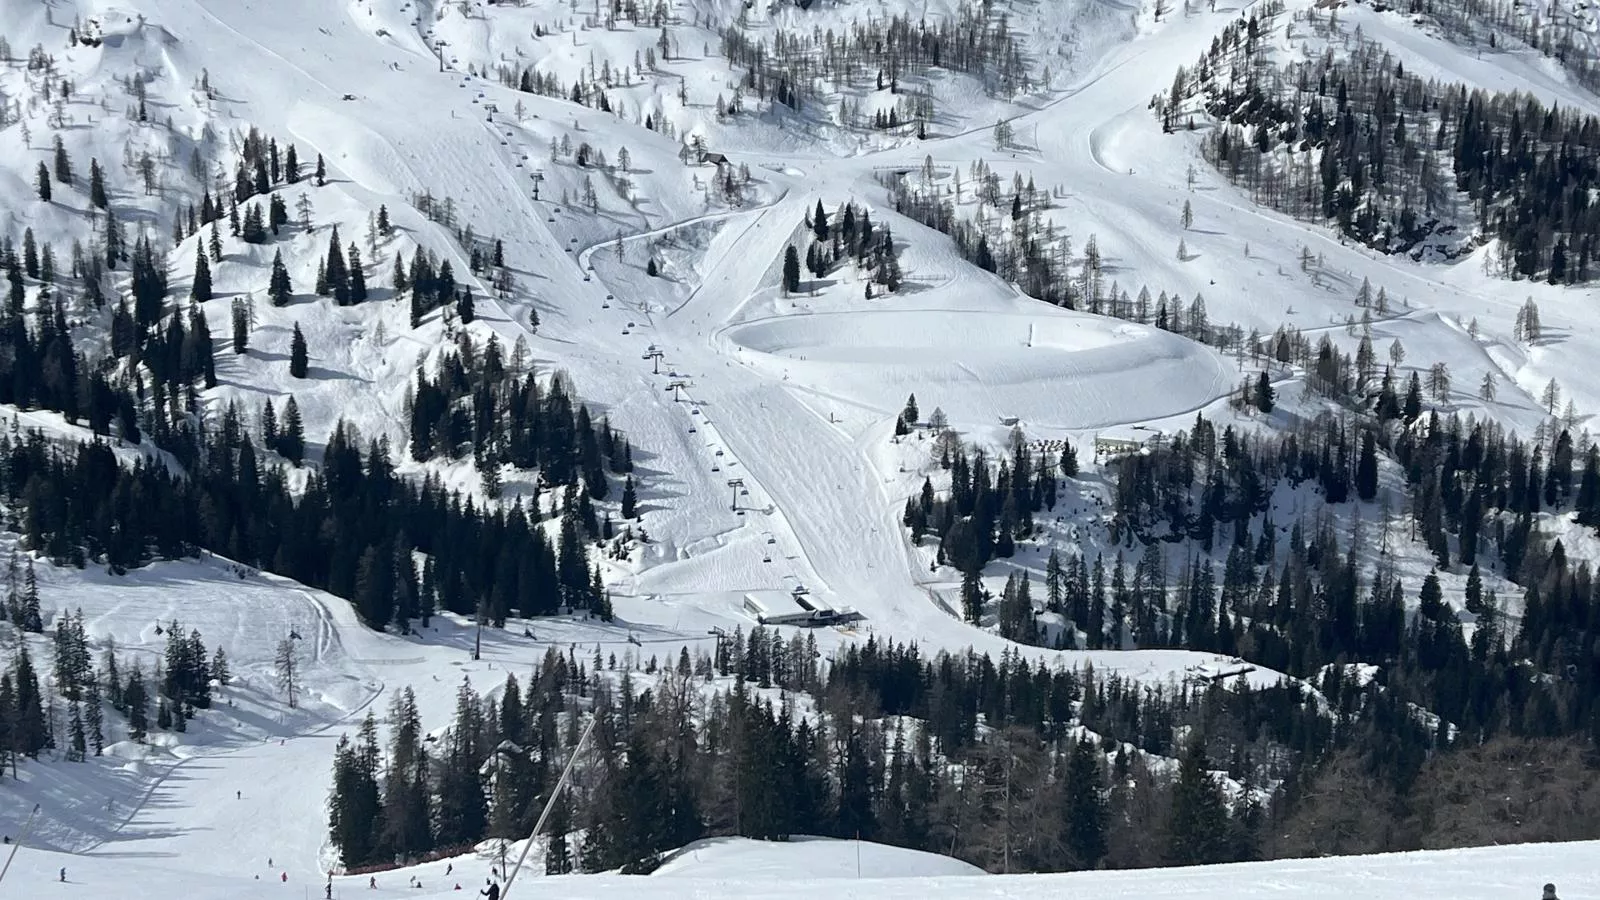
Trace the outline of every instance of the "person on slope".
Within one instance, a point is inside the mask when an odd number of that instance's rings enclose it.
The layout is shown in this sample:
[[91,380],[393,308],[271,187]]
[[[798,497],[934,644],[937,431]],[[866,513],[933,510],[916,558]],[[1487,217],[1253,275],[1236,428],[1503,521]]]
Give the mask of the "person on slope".
[[59,881],[63,883],[66,881],[66,871],[65,867],[61,867],[59,874]]
[[1543,886],[1542,900],[1559,900],[1554,883],[1548,883]]
[[485,890],[480,891],[480,895],[488,898],[488,900],[499,900],[501,890],[497,882],[490,881],[488,886]]

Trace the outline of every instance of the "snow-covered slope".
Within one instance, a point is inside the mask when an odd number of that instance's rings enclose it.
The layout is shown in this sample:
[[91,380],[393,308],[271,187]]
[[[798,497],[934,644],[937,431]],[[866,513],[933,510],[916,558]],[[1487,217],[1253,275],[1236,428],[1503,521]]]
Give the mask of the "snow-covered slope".
[[[1358,896],[1380,900],[1406,900],[1419,896],[1446,896],[1470,900],[1502,900],[1507,897],[1538,896],[1543,883],[1554,883],[1564,897],[1584,897],[1600,877],[1596,843],[1533,845],[1220,866],[1043,876],[987,876],[976,879],[953,869],[949,860],[886,853],[879,845],[863,845],[862,879],[854,876],[854,842],[835,842],[822,853],[810,842],[722,851],[710,860],[650,878],[615,876],[569,876],[516,886],[510,896],[539,896],[551,891],[580,900],[625,894],[647,900],[726,896],[779,899],[815,897],[819,891],[848,900],[875,898],[938,900],[992,895],[1028,900],[1077,895],[1107,898],[1191,897],[1197,900],[1296,898],[1331,900]],[[197,900],[321,895],[325,883],[296,878],[285,881],[261,859],[247,862],[244,874],[231,878],[194,874],[145,860],[86,859],[61,854],[22,851],[5,886],[32,896],[77,896],[86,892],[122,900],[158,900],[179,895]],[[333,896],[342,900],[359,897],[459,897],[481,888],[482,864],[473,869],[458,867],[448,875],[434,865],[413,876],[405,871],[387,873],[369,890],[365,878],[333,880]],[[707,856],[708,849],[690,847],[685,854]],[[67,884],[57,882],[60,867],[66,866]],[[411,876],[421,882],[420,889],[409,886]]]
[[[553,0],[512,6],[408,0],[50,0],[0,5],[0,27],[18,58],[40,44],[73,84],[58,128],[21,62],[0,67],[0,88],[19,104],[0,132],[0,232],[15,237],[26,226],[64,250],[93,214],[81,186],[38,201],[31,175],[57,133],[81,170],[92,157],[108,168],[113,204],[159,236],[251,126],[327,161],[329,185],[282,189],[291,208],[305,194],[313,223],[263,247],[227,239],[207,311],[219,344],[233,299],[256,297],[251,354],[219,353],[219,386],[200,397],[206,417],[295,395],[314,445],[341,419],[405,448],[405,403],[414,367],[453,345],[456,332],[527,345],[539,372],[563,369],[637,448],[649,544],[603,566],[621,622],[613,627],[559,618],[486,635],[483,659],[469,660],[469,628],[447,618],[416,639],[361,628],[346,602],[267,575],[237,576],[214,560],[161,564],[123,577],[45,570],[50,605],[84,609],[93,641],[158,654],[156,624],[177,617],[229,651],[242,680],[202,729],[163,749],[126,745],[89,766],[32,765],[0,801],[0,823],[14,835],[34,802],[51,809],[10,876],[40,893],[62,863],[74,883],[114,897],[282,895],[281,870],[302,893],[326,870],[324,801],[333,740],[367,708],[412,683],[431,725],[443,721],[463,676],[490,683],[553,647],[702,647],[711,628],[750,627],[744,595],[797,589],[866,615],[857,630],[822,632],[824,652],[869,633],[937,648],[1018,649],[951,613],[947,581],[905,537],[899,510],[933,460],[889,441],[908,393],[975,441],[999,445],[1013,416],[1030,438],[1088,441],[1104,430],[1190,422],[1196,412],[1221,413],[1246,364],[1154,327],[1047,307],[961,259],[946,237],[893,213],[881,179],[927,166],[960,217],[1002,218],[1007,210],[978,202],[968,174],[981,161],[1007,183],[1016,174],[1056,193],[1048,217],[1082,249],[1091,234],[1120,289],[1203,297],[1212,321],[1268,332],[1284,322],[1352,344],[1342,324],[1363,278],[1397,298],[1395,314],[1374,324],[1375,340],[1404,339],[1413,370],[1448,361],[1459,386],[1446,405],[1530,430],[1545,418],[1538,392],[1556,376],[1584,416],[1600,402],[1591,291],[1491,280],[1477,261],[1425,266],[1346,245],[1330,232],[1265,211],[1205,169],[1187,137],[1164,135],[1144,104],[1241,9],[1154,17],[1152,7],[1099,2],[1006,4],[1053,77],[1012,98],[989,96],[964,77],[926,76],[942,107],[926,140],[849,128],[816,109],[717,117],[713,98],[735,87],[708,22],[735,3],[691,0],[671,5],[672,56],[618,78],[615,113],[506,88],[501,70],[531,65],[568,83],[599,60],[621,70],[658,42],[660,28],[590,21],[590,11]],[[1528,894],[1542,881],[1596,884],[1593,846],[1575,846],[1004,882],[1006,895],[1386,896]],[[563,879],[572,896],[641,890],[677,895],[800,896],[814,877],[854,868],[842,845],[804,843],[781,849],[722,844],[687,851],[653,882]],[[434,312],[417,328],[387,286],[392,259],[427,247],[466,274],[470,250],[415,203],[422,192],[450,200],[459,224],[501,239],[517,284],[501,298],[480,283],[479,321],[450,327]],[[779,260],[802,241],[810,209],[864,203],[903,247],[904,289],[866,300],[862,275],[848,266],[790,296],[780,285]],[[1547,65],[1489,58],[1411,30],[1395,15],[1356,10],[1349,19],[1430,72],[1597,110],[1600,102]],[[1029,656],[1163,681],[1228,661],[1185,651],[1061,652],[1022,648]],[[333,230],[367,252],[374,302],[340,309],[308,290]],[[289,628],[307,634],[311,703],[288,713],[272,690],[272,647]],[[696,135],[751,174],[736,198],[716,194],[714,167],[681,162],[680,141]],[[857,896],[970,896],[968,882],[912,879],[838,888]],[[1532,294],[1554,339],[1531,347],[1512,338],[1514,314]],[[283,309],[265,303],[266,265],[282,250],[297,292]],[[907,855],[877,854],[865,875],[954,875]],[[312,345],[312,377],[291,380],[284,359],[296,323]],[[191,238],[171,250],[174,295],[183,296],[203,239]],[[476,489],[469,466],[407,460],[402,473],[439,472],[453,488]],[[897,5],[838,3],[816,12],[830,26]],[[152,111],[144,123],[121,114],[137,71]],[[788,7],[753,17],[756,31],[809,20]],[[398,230],[367,242],[368,216],[383,204]],[[828,99],[893,104],[887,92],[855,86]],[[1483,403],[1471,390],[1489,372],[1506,382],[1498,401]],[[579,167],[564,141],[628,165]],[[98,36],[99,47],[66,47],[74,21]],[[1017,139],[997,149],[990,124],[1005,116]],[[1304,247],[1321,259],[1315,281],[1299,269]],[[1304,49],[1283,31],[1271,37],[1286,54]],[[64,432],[48,415],[28,413],[26,422]],[[1179,228],[1184,202],[1194,204],[1195,228]],[[104,323],[81,308],[86,333]],[[143,188],[143,155],[157,174]]]

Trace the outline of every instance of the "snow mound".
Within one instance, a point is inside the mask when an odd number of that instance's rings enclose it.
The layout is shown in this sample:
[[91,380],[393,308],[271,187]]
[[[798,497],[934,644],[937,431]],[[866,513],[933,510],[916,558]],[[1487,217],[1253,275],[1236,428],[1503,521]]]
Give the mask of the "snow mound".
[[954,858],[875,843],[814,837],[796,837],[787,842],[769,842],[740,838],[714,838],[688,844],[656,871],[655,876],[702,879],[736,878],[742,880],[788,880],[803,875],[807,879],[944,877],[985,875],[983,870]]

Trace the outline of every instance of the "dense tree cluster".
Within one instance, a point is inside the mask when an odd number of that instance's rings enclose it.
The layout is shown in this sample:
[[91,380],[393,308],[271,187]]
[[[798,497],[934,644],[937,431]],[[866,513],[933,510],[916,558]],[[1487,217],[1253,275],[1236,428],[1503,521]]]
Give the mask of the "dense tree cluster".
[[[898,290],[903,279],[892,234],[887,227],[874,227],[869,212],[853,203],[842,204],[831,216],[819,199],[814,210],[806,215],[806,225],[813,236],[806,249],[805,268],[814,278],[823,279],[847,260],[854,259],[855,265],[869,273],[868,297],[872,296],[870,284],[877,284],[892,292]],[[799,253],[792,245],[785,250],[783,278],[786,291],[794,294],[801,290]]]
[[607,470],[624,476],[632,471],[632,449],[626,438],[613,432],[607,419],[594,422],[586,405],[575,404],[570,380],[560,372],[542,387],[529,362],[525,346],[519,342],[507,360],[496,337],[477,347],[462,331],[456,351],[443,354],[433,378],[420,366],[410,398],[411,457],[418,460],[472,454],[481,474],[507,464],[526,470],[538,469],[545,486],[562,487],[581,483],[588,497],[599,501],[609,495]]
[[[1207,157],[1231,179],[1249,186],[1257,200],[1305,219],[1333,224],[1347,236],[1385,252],[1409,251],[1431,238],[1470,224],[1483,239],[1497,239],[1502,274],[1572,284],[1592,278],[1591,261],[1600,246],[1600,212],[1590,198],[1600,183],[1600,119],[1547,106],[1522,93],[1498,93],[1454,83],[1444,84],[1411,73],[1377,42],[1356,39],[1347,50],[1281,66],[1256,48],[1274,25],[1269,11],[1240,20],[1221,34],[1191,72],[1180,69],[1170,93],[1156,104],[1169,129],[1195,99],[1220,124],[1202,143]],[[1453,253],[1454,239],[1440,245]]]
[[[1501,840],[1518,832],[1577,838],[1600,826],[1600,792],[1580,787],[1592,762],[1581,759],[1582,741],[1543,736],[1565,732],[1537,712],[1538,727],[1478,744],[1433,726],[1402,696],[1402,679],[1362,681],[1331,665],[1317,684],[1329,701],[1293,682],[1264,687],[1215,679],[1162,686],[971,653],[925,657],[916,646],[868,641],[843,648],[822,668],[810,639],[760,629],[724,635],[713,653],[680,651],[675,661],[549,651],[526,685],[511,677],[497,699],[461,685],[454,727],[437,742],[422,742],[409,694],[396,697],[387,751],[371,718],[336,750],[329,834],[347,866],[396,861],[494,838],[521,839],[541,812],[567,757],[592,719],[594,736],[546,829],[546,871],[650,871],[664,852],[701,837],[732,834],[779,840],[801,833],[855,837],[955,855],[993,871],[1040,871],[1206,863],[1289,855],[1398,849]],[[1505,776],[1525,764],[1545,773],[1563,763],[1574,803],[1537,807],[1553,790],[1536,777]],[[1356,783],[1368,817],[1331,830],[1318,824],[1360,816],[1342,792],[1329,797],[1329,778]],[[1434,791],[1487,776],[1497,780],[1493,809],[1467,790]],[[1153,765],[1151,755],[1176,758],[1177,766]],[[763,688],[782,688],[785,700],[768,700]],[[1500,816],[1502,803],[1515,806],[1518,821]]]
[[[1487,44],[1489,48],[1514,47],[1519,43],[1542,53],[1562,66],[1580,83],[1592,91],[1600,89],[1600,59],[1589,42],[1579,36],[1592,27],[1592,12],[1583,3],[1559,4],[1542,9],[1526,7],[1506,0],[1408,0],[1403,4],[1394,4],[1407,14],[1420,20],[1425,17],[1438,25],[1450,39],[1469,46]],[[1370,3],[1379,10],[1391,5],[1382,0]]]
[[[1018,36],[1010,30],[1007,17],[983,2],[962,4],[951,13],[932,20],[908,13],[857,20],[838,30],[800,32],[776,31],[770,38],[746,28],[737,20],[723,29],[721,53],[725,58],[745,71],[743,87],[761,97],[799,110],[804,102],[817,102],[825,91],[853,87],[885,86],[935,68],[971,74],[996,96],[1012,97],[1033,87],[1035,80]],[[911,112],[917,119],[920,134],[932,105],[918,103]]]
[[[930,156],[918,173],[902,172],[882,177],[896,212],[950,236],[964,259],[1019,286],[1028,296],[1075,309],[1085,297],[1093,298],[1095,307],[1104,293],[1099,283],[1099,255],[1092,236],[1084,250],[1084,283],[1075,283],[1068,273],[1070,238],[1044,215],[1051,205],[1048,193],[1036,189],[1031,177],[1024,181],[1020,173],[1013,176],[1010,192],[1005,192],[1001,178],[982,160],[973,161],[969,170],[971,190],[979,205],[972,219],[957,215],[962,189],[958,172],[951,194],[935,183],[935,167]],[[990,218],[985,209],[1008,211]]]

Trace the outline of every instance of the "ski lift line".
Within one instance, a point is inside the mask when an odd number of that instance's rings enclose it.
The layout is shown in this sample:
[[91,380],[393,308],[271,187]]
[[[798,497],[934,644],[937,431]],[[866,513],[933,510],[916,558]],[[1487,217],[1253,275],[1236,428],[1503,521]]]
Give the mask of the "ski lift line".
[[578,758],[588,742],[598,720],[598,716],[593,716],[590,721],[571,756],[525,844],[515,867],[507,879],[500,896],[504,900],[508,895],[530,851],[537,836],[543,829],[556,801],[568,783]]

